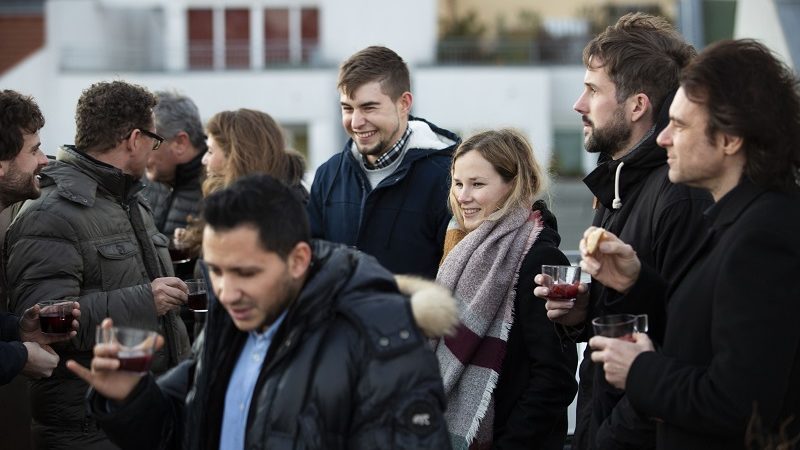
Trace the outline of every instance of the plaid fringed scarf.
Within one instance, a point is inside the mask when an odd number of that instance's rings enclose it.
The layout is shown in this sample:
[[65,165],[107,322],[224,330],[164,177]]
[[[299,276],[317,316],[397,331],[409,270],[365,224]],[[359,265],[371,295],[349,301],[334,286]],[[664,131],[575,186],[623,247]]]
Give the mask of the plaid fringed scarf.
[[[509,212],[497,221],[486,220],[468,234],[461,233],[461,239],[447,253],[437,275],[437,282],[451,289],[460,305],[461,320],[456,335],[436,342],[436,352],[444,384],[447,406],[445,414],[454,450],[461,450],[491,447],[494,410],[493,392],[499,378],[509,332],[513,321],[514,289],[522,260],[537,238],[543,226],[540,212],[520,208]],[[452,242],[458,239],[459,233],[448,231]]]

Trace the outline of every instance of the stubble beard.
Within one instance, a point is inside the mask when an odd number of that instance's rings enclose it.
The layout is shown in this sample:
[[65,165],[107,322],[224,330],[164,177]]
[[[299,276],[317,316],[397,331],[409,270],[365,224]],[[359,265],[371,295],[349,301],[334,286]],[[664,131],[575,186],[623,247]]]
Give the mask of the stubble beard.
[[[388,151],[395,142],[389,142],[385,140],[381,140],[376,144],[372,147],[363,147],[359,146],[357,141],[354,135],[354,141],[360,154],[364,156],[371,156],[378,157],[382,155]],[[400,121],[398,116],[396,125],[394,130],[389,134],[390,138],[397,135],[400,128]],[[381,130],[378,130],[379,135]]]
[[612,156],[625,149],[625,147],[632,133],[631,127],[625,122],[624,111],[619,107],[614,113],[611,123],[602,128],[597,128],[592,123],[592,131],[585,142],[585,148],[588,153],[604,153]]
[[378,143],[371,147],[363,147],[359,146],[356,140],[356,145],[359,152],[361,154],[364,156],[373,156],[378,157],[387,151],[390,145],[385,141],[378,141]]
[[300,289],[287,272],[285,277],[279,288],[279,301],[266,314],[260,329],[265,330],[274,323],[277,319],[293,302],[299,295]]
[[2,183],[0,183],[0,201],[4,205],[10,205],[17,202],[25,200],[38,198],[41,194],[36,178],[39,172],[28,174],[12,169],[8,173]]

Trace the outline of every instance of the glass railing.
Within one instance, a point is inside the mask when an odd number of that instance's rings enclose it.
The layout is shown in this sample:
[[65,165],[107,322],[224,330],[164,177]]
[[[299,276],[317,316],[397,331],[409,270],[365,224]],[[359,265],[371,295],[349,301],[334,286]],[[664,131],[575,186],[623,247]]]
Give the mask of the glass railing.
[[[62,71],[125,71],[140,72],[186,70],[227,70],[258,69],[274,67],[312,67],[326,64],[320,57],[319,44],[311,43],[302,45],[297,53],[292,52],[288,42],[264,42],[262,64],[257,68],[252,58],[250,42],[226,42],[223,48],[216,48],[212,42],[193,42],[184,49],[166,49],[129,42],[122,46],[68,46],[60,49],[59,66]],[[172,63],[181,60],[181,65]]]
[[583,49],[589,39],[587,35],[551,37],[537,39],[500,39],[488,42],[476,39],[459,39],[449,38],[440,40],[437,45],[437,61],[441,64],[511,65],[548,64],[575,64],[581,60]]

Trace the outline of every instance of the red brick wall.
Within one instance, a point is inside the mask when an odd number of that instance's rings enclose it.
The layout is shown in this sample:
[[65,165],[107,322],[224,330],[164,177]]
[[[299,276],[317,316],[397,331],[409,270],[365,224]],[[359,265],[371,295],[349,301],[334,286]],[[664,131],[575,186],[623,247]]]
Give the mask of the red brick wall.
[[42,14],[21,15],[16,14],[12,15],[0,15],[0,73],[5,72],[44,45],[44,18]]

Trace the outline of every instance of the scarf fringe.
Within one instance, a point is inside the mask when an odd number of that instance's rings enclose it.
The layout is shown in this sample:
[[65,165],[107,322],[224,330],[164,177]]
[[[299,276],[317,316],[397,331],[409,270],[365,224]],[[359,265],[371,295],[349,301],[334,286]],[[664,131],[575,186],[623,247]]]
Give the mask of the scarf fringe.
[[480,429],[480,427],[493,400],[493,392],[499,379],[499,375],[496,371],[491,371],[487,384],[487,388],[484,392],[478,406],[475,416],[465,437],[468,445],[472,443],[477,436]]

